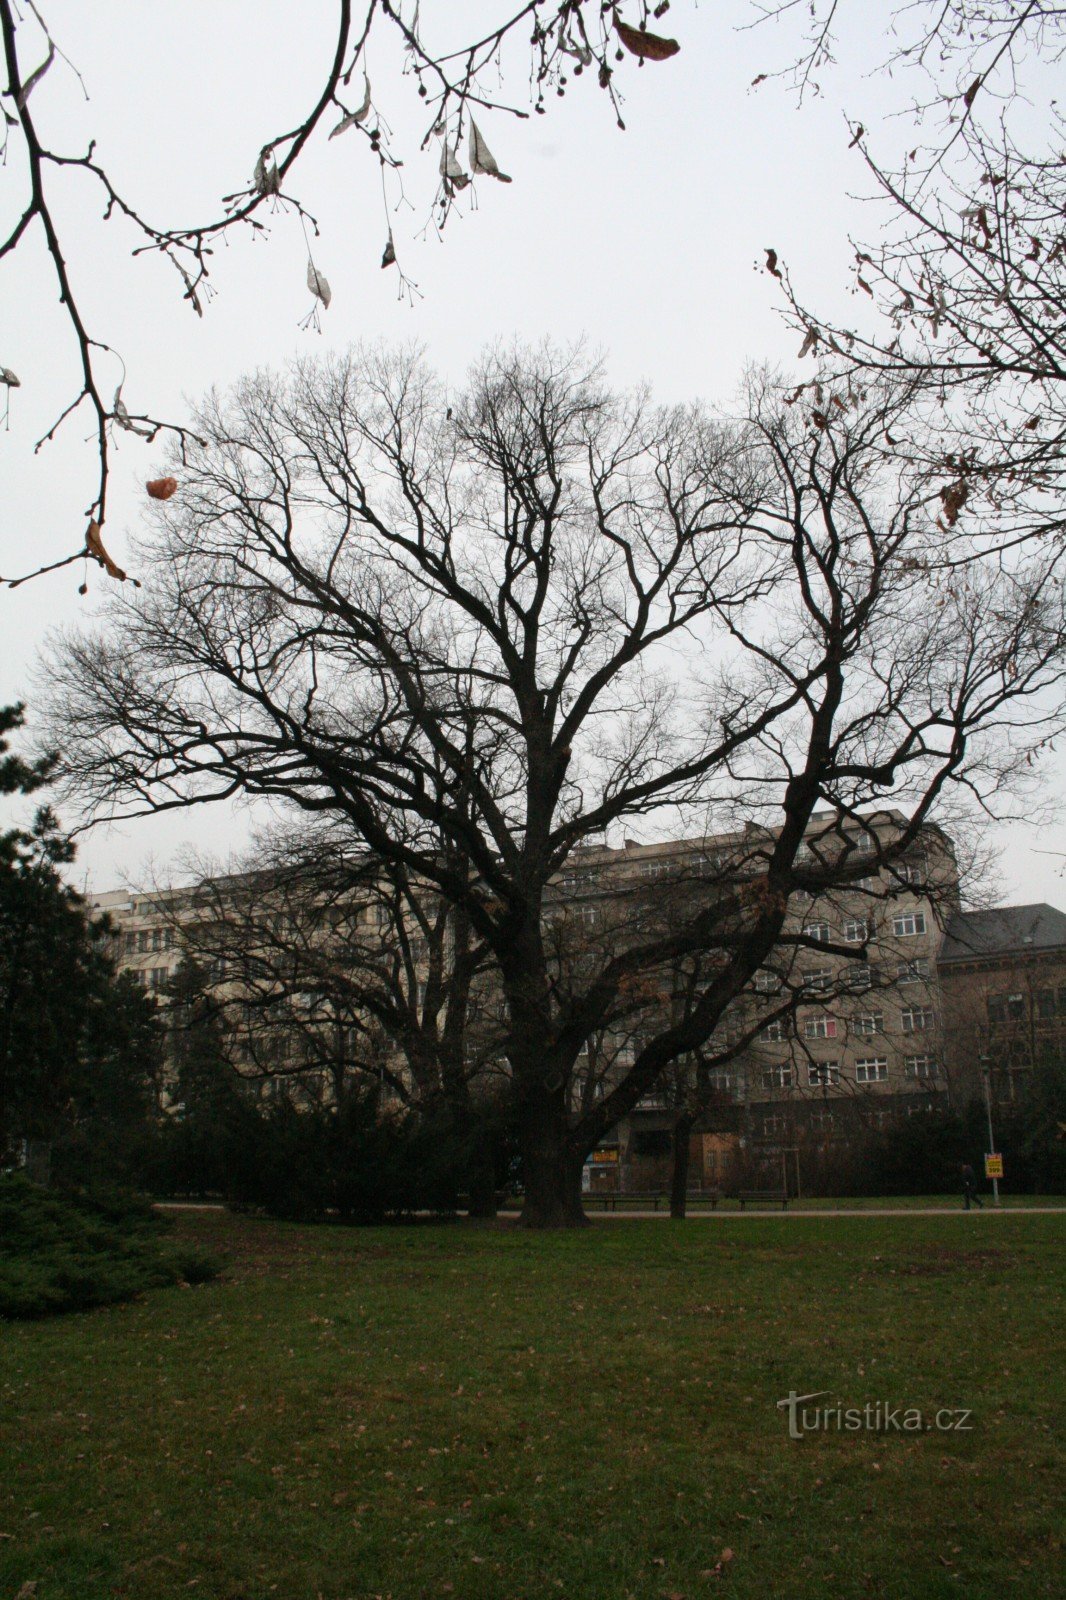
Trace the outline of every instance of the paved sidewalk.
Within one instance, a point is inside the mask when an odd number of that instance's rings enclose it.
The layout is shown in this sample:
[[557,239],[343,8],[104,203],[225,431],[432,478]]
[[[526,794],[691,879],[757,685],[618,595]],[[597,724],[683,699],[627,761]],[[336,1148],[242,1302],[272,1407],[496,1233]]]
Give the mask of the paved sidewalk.
[[[915,1208],[862,1208],[813,1210],[791,1207],[787,1209],[749,1207],[742,1211],[729,1211],[705,1209],[693,1209],[687,1212],[686,1220],[739,1221],[752,1217],[788,1219],[825,1220],[841,1217],[855,1218],[952,1216],[966,1214],[961,1204],[955,1207]],[[1002,1207],[996,1210],[989,1202],[981,1209],[974,1208],[969,1214],[973,1216],[1001,1216],[1066,1215],[1065,1206]],[[590,1220],[607,1220],[648,1219],[671,1220],[667,1210],[594,1210],[590,1208],[586,1213]]]

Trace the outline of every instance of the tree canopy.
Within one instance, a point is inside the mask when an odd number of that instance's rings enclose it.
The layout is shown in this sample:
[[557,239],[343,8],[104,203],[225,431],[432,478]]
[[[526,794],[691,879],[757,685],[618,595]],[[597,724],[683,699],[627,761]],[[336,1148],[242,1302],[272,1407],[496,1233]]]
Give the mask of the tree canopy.
[[[775,947],[804,940],[786,928],[789,897],[868,876],[870,851],[890,862],[963,796],[989,806],[1024,773],[1024,754],[1057,727],[1064,603],[1050,557],[956,572],[942,563],[938,505],[885,442],[913,405],[906,383],[825,395],[816,416],[757,375],[737,415],[656,406],[646,391],[616,395],[581,351],[491,351],[460,395],[446,391],[417,355],[369,349],[253,379],[199,414],[182,497],[162,507],[142,554],[151,589],[116,597],[104,631],[70,638],[52,659],[54,727],[68,729],[62,764],[68,786],[100,810],[129,815],[243,794],[274,797],[348,828],[351,839],[461,908],[497,966],[507,1009],[506,1048],[521,1114],[531,1220],[559,1220],[573,1209],[582,1158],[679,1055],[700,1047]],[[632,829],[705,831],[710,818],[752,830],[730,859],[706,862],[671,894],[623,891],[597,939],[582,938],[562,969],[551,945],[550,886],[580,848]],[[584,1039],[632,1010],[634,985],[662,993],[661,1016],[610,1093],[573,1117],[570,1088]],[[810,861],[800,847],[816,809],[830,807],[836,846]],[[891,802],[903,818],[890,839],[870,838],[862,816]]]

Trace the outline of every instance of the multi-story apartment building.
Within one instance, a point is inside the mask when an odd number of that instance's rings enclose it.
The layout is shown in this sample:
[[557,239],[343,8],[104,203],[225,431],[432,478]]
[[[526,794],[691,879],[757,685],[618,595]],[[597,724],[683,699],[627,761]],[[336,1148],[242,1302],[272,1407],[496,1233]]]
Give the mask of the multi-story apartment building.
[[1005,1104],[1022,1099],[1034,1070],[1049,1059],[1066,1059],[1066,914],[1045,903],[958,913],[948,922],[937,962],[944,1020],[945,1060],[950,1075],[971,1095],[983,1094],[986,1081],[993,1100]]
[[[854,823],[827,812],[813,817],[800,857],[815,868],[844,854],[866,874],[851,873],[846,887],[794,898],[782,946],[727,1016],[699,1061],[685,1061],[635,1109],[589,1165],[589,1186],[646,1187],[661,1180],[679,1107],[698,1110],[693,1181],[716,1182],[723,1176],[731,1148],[740,1141],[766,1155],[843,1136],[858,1124],[879,1127],[897,1115],[914,1114],[952,1095],[953,1058],[946,1055],[936,963],[943,925],[958,916],[958,873],[951,841],[936,827],[925,828],[920,844],[898,857],[890,850],[904,823],[900,814],[887,810]],[[560,963],[579,961],[647,926],[648,917],[668,918],[673,896],[711,892],[704,885],[741,880],[762,870],[773,835],[752,826],[701,838],[644,844],[629,840],[620,848],[590,847],[576,853],[558,879],[546,908],[550,947]],[[216,883],[210,896],[179,890],[153,894],[112,892],[94,902],[116,925],[120,960],[151,992],[164,993],[186,948],[195,944],[203,961],[205,915],[223,918],[250,883],[247,877]],[[574,1081],[575,1101],[602,1093],[635,1056],[643,1032],[678,1002],[669,982],[661,980],[641,996],[641,1004],[587,1044]],[[284,1076],[281,1050],[255,1052],[251,1076],[268,1089]],[[208,978],[236,993],[222,954],[206,961]],[[415,962],[426,962],[425,940],[410,937]],[[381,905],[367,904],[358,917],[378,923]],[[424,967],[417,968],[412,1003],[421,1002]]]
[[[889,811],[864,819],[867,839],[847,830],[869,862],[868,874],[816,897],[795,897],[785,934],[799,942],[783,946],[724,1021],[701,1069],[688,1073],[705,1110],[691,1142],[692,1182],[716,1187],[739,1164],[778,1170],[781,1156],[826,1144],[950,1102],[954,1086],[946,1052],[936,962],[944,924],[959,912],[958,870],[952,842],[935,826],[924,829],[921,843],[887,865],[879,862],[904,823],[900,814]],[[643,1101],[618,1132],[618,1181],[636,1189],[663,1183],[679,1095],[673,1085]],[[805,850],[814,861],[841,829],[836,817],[827,812],[812,819]],[[720,853],[750,851],[757,829],[714,841]],[[611,1169],[592,1175],[602,1187],[612,1182]],[[662,854],[692,847],[683,845],[655,847]]]

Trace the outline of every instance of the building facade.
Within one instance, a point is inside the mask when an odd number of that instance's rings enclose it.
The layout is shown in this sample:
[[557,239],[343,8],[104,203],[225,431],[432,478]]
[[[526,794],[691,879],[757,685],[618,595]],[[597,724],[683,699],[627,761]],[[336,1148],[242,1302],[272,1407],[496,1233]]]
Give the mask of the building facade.
[[975,1097],[988,1091],[993,1101],[1004,1106],[1022,1101],[1040,1064],[1066,1057],[1066,914],[1045,903],[957,913],[948,923],[937,961],[944,1020],[945,1058],[950,1074],[964,1091]]
[[[587,1166],[587,1188],[661,1188],[672,1159],[673,1130],[681,1113],[693,1115],[690,1175],[695,1187],[719,1187],[746,1163],[776,1171],[799,1151],[814,1152],[832,1142],[953,1101],[964,1090],[964,1064],[944,1040],[962,1038],[958,1015],[946,1016],[941,972],[960,975],[957,931],[972,913],[960,913],[957,863],[950,838],[931,826],[903,853],[895,849],[906,819],[888,810],[855,821],[827,811],[813,816],[799,858],[814,868],[847,858],[847,884],[819,894],[794,895],[781,946],[726,1015],[699,1059],[685,1059],[625,1118]],[[672,897],[712,892],[713,885],[762,872],[775,835],[751,826],[694,839],[580,849],[561,872],[545,907],[548,941],[559,962],[577,962],[630,936],[650,916],[668,916]],[[151,993],[166,995],[184,953],[196,946],[202,962],[204,917],[222,918],[248,879],[218,881],[210,898],[180,889],[151,894],[111,892],[94,903],[115,925],[119,961]],[[678,988],[665,977],[649,987],[632,1013],[586,1044],[573,1081],[575,1105],[604,1093],[633,1060],[644,1033],[670,1016]],[[279,1043],[251,1054],[249,1076],[263,1092],[276,1090],[288,1072]],[[415,964],[412,1004],[421,1002],[427,979],[425,941],[403,928]],[[207,977],[232,996],[240,996],[222,955],[207,960]],[[379,906],[368,903],[356,915],[386,941]],[[953,930],[947,962],[937,966],[945,927]],[[956,1009],[970,1004],[953,976]],[[1032,1015],[1048,1003],[1034,991]]]

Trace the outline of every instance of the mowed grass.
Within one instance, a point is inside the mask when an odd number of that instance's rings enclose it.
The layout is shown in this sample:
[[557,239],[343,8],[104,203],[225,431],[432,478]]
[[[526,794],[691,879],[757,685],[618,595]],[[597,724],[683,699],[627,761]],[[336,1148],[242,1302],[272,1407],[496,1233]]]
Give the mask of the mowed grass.
[[[962,1191],[954,1194],[843,1198],[790,1198],[787,1209],[791,1212],[820,1214],[827,1212],[919,1210],[963,1210]],[[1000,1195],[1000,1209],[1008,1210],[1059,1209],[1066,1215],[1066,1196]],[[731,1195],[723,1196],[714,1207],[709,1201],[696,1194],[688,1197],[688,1209],[693,1212],[717,1211],[723,1214],[740,1214],[743,1208]],[[651,1197],[625,1194],[611,1197],[616,1211],[653,1209],[654,1192]],[[604,1210],[604,1197],[600,1192],[585,1196],[588,1211],[598,1213]],[[755,1210],[780,1210],[780,1201],[748,1202],[746,1215]],[[986,1208],[995,1209],[992,1193],[988,1185],[978,1189],[979,1197]],[[660,1209],[668,1211],[667,1196],[660,1193]],[[517,1214],[520,1203],[516,1200],[507,1204]]]
[[[466,1225],[369,1230],[314,1229],[201,1213],[180,1220],[185,1235],[231,1261],[219,1284],[162,1290],[133,1305],[0,1329],[3,1435],[0,1463],[0,1597],[35,1579],[37,1600],[206,1595],[215,1600],[335,1600],[566,1596],[589,1600],[730,1595],[762,1600],[1038,1596],[1062,1593],[1060,1426],[1064,1222],[1059,1217],[753,1218],[740,1223],[603,1222],[578,1235],[546,1236]],[[826,1402],[971,1409],[971,1432],[813,1434],[793,1442],[776,1402],[790,1391],[830,1390]]]

